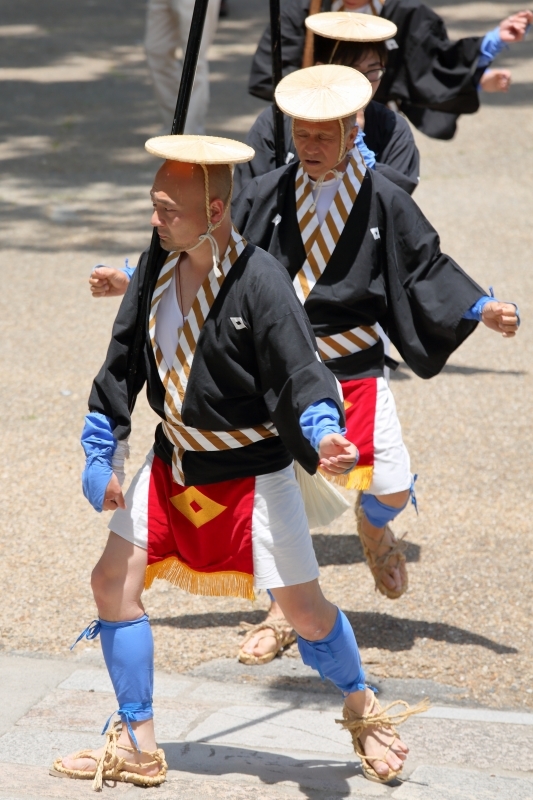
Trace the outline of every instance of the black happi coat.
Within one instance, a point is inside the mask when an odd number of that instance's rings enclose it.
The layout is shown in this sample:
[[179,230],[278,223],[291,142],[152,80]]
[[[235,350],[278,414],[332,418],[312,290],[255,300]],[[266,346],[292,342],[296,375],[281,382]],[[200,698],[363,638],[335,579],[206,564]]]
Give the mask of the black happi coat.
[[[448,256],[441,252],[438,235],[409,195],[378,174],[368,170],[340,238],[324,272],[307,298],[305,308],[317,337],[341,333],[358,326],[380,323],[409,366],[421,378],[430,378],[439,372],[452,352],[473,332],[478,323],[462,319],[463,315],[485,292]],[[305,254],[296,214],[295,187],[297,165],[287,165],[252,181],[237,199],[233,217],[247,239],[268,250],[283,264],[293,279],[305,261]],[[377,344],[356,354],[329,360],[326,364],[340,380],[382,375],[384,363],[383,345],[381,339]]]
[[[419,153],[410,128],[405,119],[381,104],[371,101],[365,110],[365,144],[375,153],[376,159],[375,169],[383,175],[411,194],[418,184],[420,165]],[[247,135],[246,141],[255,151],[255,157],[249,162],[236,165],[234,176],[236,196],[252,178],[262,175],[275,169],[275,136],[273,107],[269,107],[260,114]],[[289,162],[298,159],[292,138],[291,119],[284,114],[285,158],[290,154]]]
[[[380,103],[395,101],[410,120],[420,131],[434,138],[449,139],[455,135],[457,119],[460,114],[477,112],[479,105],[477,85],[483,69],[478,70],[477,65],[483,37],[467,37],[454,42],[450,41],[442,18],[420,0],[386,0],[381,16],[395,23],[399,31],[395,37],[396,49],[390,49],[387,70],[375,98]],[[309,0],[288,0],[282,4],[281,15],[283,74],[287,74],[301,67],[306,32],[305,21],[309,11]],[[270,31],[268,27],[261,38],[253,61],[249,85],[249,93],[267,100],[272,100],[272,85]]]
[[[295,457],[309,473],[315,473],[318,461],[317,454],[303,435],[299,423],[300,414],[313,402],[328,398],[336,402],[342,420],[344,413],[334,378],[317,356],[315,339],[309,322],[285,271],[273,257],[249,243],[227,275],[200,333],[186,392],[182,413],[184,424],[214,431],[251,427],[273,420],[280,435],[238,449],[212,452],[186,452],[182,458],[186,485],[213,483],[240,477],[270,473],[286,467]],[[89,410],[105,414],[115,421],[114,436],[120,440],[126,438],[132,429],[127,400],[126,375],[128,352],[133,340],[140,291],[147,262],[147,251],[142,254],[116,318],[105,363],[94,381],[89,400]],[[164,419],[164,388],[159,376],[148,333],[147,319],[144,351],[135,386],[136,397],[146,381],[148,401],[155,412]],[[155,451],[166,463],[171,464],[172,446],[158,425],[156,430]],[[246,328],[236,329],[230,317],[241,317]],[[160,268],[155,271],[152,293]]]

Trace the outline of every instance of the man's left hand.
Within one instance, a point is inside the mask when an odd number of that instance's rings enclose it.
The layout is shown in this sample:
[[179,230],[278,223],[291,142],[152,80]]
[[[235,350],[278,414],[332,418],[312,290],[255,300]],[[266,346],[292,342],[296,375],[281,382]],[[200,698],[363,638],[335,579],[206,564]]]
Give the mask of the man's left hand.
[[344,474],[355,467],[359,458],[359,452],[355,445],[340,434],[326,434],[319,443],[319,465],[324,471],[334,475]]
[[500,23],[499,30],[500,37],[503,42],[508,43],[518,42],[523,40],[525,36],[527,28],[533,21],[533,11],[525,10],[512,15],[505,19]]
[[482,315],[482,322],[489,328],[502,334],[504,338],[509,338],[514,336],[518,329],[518,318],[515,304],[498,302],[495,301],[486,303],[483,308]]

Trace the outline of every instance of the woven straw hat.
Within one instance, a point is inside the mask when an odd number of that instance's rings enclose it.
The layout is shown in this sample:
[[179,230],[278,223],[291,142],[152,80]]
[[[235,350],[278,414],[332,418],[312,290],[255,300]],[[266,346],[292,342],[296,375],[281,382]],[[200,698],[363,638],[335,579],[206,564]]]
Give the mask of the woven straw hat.
[[360,42],[378,42],[393,38],[397,32],[397,26],[392,22],[383,18],[367,14],[344,12],[324,12],[308,16],[305,21],[306,27],[319,36],[338,40]]
[[328,64],[310,67],[291,73],[281,80],[275,91],[275,99],[279,108],[290,117],[315,122],[334,120],[350,116],[365,106],[372,97],[372,85],[362,74],[348,66]]
[[151,138],[145,144],[145,149],[150,153],[163,159],[188,163],[205,164],[235,164],[249,161],[255,156],[255,151],[247,145],[235,140],[218,137],[199,135],[167,135]]

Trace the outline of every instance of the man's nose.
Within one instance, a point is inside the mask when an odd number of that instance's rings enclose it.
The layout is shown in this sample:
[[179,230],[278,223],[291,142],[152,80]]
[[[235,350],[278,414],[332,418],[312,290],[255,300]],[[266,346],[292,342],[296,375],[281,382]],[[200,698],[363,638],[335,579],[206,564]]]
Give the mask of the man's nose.
[[151,218],[151,225],[155,227],[162,225],[157,212],[157,209],[154,209]]

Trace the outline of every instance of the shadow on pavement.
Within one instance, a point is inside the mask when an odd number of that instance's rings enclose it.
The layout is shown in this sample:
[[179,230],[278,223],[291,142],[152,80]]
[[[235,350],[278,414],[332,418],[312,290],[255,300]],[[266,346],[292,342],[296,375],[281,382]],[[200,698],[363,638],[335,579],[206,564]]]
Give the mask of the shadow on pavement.
[[[331,758],[315,759],[297,759],[274,753],[255,751],[233,746],[205,744],[201,742],[181,743],[164,743],[160,745],[164,748],[169,768],[204,776],[219,776],[233,774],[257,777],[264,784],[273,785],[290,781],[298,785],[302,796],[309,799],[315,798],[318,791],[326,790],[334,797],[349,797],[351,792],[348,780],[362,773],[357,764]],[[249,725],[256,725],[258,720],[252,720]]]

